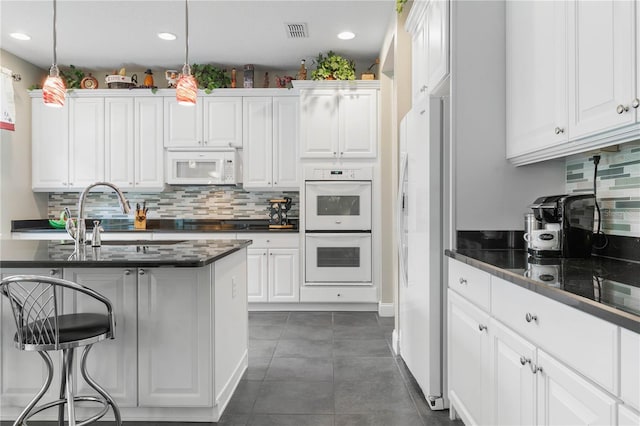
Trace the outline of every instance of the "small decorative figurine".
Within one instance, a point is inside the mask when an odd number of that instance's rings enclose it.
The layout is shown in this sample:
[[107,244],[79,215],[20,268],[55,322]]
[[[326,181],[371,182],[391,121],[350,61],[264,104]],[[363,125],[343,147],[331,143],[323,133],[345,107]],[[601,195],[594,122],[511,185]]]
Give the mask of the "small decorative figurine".
[[143,84],[146,87],[153,87],[154,85],[154,81],[153,74],[150,68],[145,71],[145,76]]
[[168,85],[168,88],[174,88],[176,87],[179,76],[179,74],[177,70],[166,70],[165,73],[165,77],[167,81]]

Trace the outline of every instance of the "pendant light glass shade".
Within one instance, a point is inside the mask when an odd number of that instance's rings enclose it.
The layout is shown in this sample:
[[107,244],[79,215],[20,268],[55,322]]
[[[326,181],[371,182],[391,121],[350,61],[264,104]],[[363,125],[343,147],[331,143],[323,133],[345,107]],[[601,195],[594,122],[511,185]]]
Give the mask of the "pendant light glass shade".
[[197,82],[194,76],[190,74],[190,65],[186,64],[183,67],[182,74],[177,83],[176,88],[176,94],[177,102],[182,105],[195,105],[196,103],[198,86],[197,88]]
[[56,107],[63,107],[65,101],[66,87],[62,78],[60,77],[58,67],[54,64],[50,70],[50,74],[45,81],[43,87],[43,100],[45,105]]
[[189,51],[189,23],[188,19],[189,15],[188,8],[188,0],[185,0],[185,63],[184,63],[181,76],[178,81],[176,87],[176,98],[178,103],[182,105],[195,105],[197,97],[197,82],[194,76],[191,75],[191,69],[189,65],[188,55]]
[[56,0],[53,0],[53,63],[50,69],[50,72],[43,86],[43,101],[45,105],[56,107],[63,107],[65,102],[66,86],[59,74],[59,70],[57,66],[57,36],[56,28],[57,6]]

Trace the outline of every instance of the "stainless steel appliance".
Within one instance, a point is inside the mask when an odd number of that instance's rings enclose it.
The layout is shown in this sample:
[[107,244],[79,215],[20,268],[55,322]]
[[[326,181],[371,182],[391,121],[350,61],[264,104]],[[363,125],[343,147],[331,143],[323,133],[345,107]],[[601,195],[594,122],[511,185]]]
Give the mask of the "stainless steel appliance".
[[188,184],[201,185],[234,185],[242,182],[241,160],[236,149],[227,151],[166,151],[167,174],[167,183],[171,184],[190,185]]
[[591,256],[594,224],[595,198],[593,194],[584,194],[580,195],[559,195],[538,197],[530,206],[539,225],[539,229],[534,230],[524,235],[528,243],[528,252],[535,257],[549,257],[582,258]]
[[352,167],[321,167],[309,166],[305,171],[305,285],[372,285],[372,181],[373,171],[371,166]]

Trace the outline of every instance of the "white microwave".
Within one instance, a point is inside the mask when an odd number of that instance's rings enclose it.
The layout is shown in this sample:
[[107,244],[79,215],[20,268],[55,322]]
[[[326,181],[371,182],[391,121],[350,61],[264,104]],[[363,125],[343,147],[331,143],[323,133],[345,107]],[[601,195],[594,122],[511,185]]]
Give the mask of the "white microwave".
[[190,185],[236,185],[242,182],[241,158],[236,149],[232,151],[166,151],[167,179],[167,184]]

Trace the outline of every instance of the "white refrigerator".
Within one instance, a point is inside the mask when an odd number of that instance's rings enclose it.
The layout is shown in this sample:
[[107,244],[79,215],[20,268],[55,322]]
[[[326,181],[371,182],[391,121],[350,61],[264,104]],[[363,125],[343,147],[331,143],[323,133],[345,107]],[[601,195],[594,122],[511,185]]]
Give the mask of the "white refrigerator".
[[415,106],[403,119],[400,126],[400,170],[397,207],[399,262],[399,330],[398,335],[400,355],[417,381],[430,407],[435,410],[443,409],[447,406],[443,388],[443,353],[444,349],[442,323],[443,304],[442,267],[442,200],[441,177],[442,115],[441,99],[432,97]]

